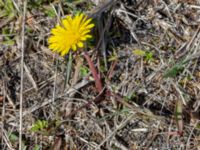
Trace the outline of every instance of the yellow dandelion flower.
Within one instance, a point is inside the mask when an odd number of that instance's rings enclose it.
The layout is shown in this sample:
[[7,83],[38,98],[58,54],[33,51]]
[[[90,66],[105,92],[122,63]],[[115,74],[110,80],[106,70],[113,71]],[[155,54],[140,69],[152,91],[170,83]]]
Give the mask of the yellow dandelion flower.
[[95,25],[91,23],[92,19],[87,19],[89,18],[85,15],[81,13],[80,13],[75,16],[76,17],[67,16],[65,19],[61,20],[61,25],[58,25],[54,28],[51,31],[52,34],[50,38],[48,40],[50,50],[60,53],[62,57],[63,56],[67,54],[71,48],[74,52],[75,51],[79,48],[82,48],[84,45],[84,43],[87,39],[92,37],[92,35],[90,33],[91,30],[94,26]]

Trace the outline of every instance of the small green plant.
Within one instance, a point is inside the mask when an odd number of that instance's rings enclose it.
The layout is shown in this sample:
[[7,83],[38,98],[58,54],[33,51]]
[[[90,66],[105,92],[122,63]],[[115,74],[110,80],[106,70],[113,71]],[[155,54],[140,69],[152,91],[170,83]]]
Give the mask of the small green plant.
[[36,132],[40,131],[48,127],[48,122],[44,120],[37,120],[33,125],[31,128],[31,131]]
[[84,77],[88,75],[89,71],[89,69],[87,67],[83,66],[81,66],[80,71],[81,78],[82,77]]
[[145,60],[148,61],[153,61],[154,60],[153,55],[153,53],[151,52],[146,52],[145,55]]
[[0,1],[0,18],[5,17],[10,20],[10,19],[14,18],[15,14],[16,16],[15,11],[12,0],[6,0],[5,2],[1,0]]
[[137,56],[144,57],[144,60],[148,61],[152,61],[154,59],[153,56],[153,52],[150,52],[139,49],[135,49],[137,50],[133,50],[133,54]]
[[[4,38],[2,42],[3,45],[11,46],[15,44],[14,38],[13,40],[11,36],[9,36],[9,34],[12,34],[11,31],[10,32],[8,28],[5,27],[5,28],[2,29],[2,33],[4,35]],[[8,36],[7,35],[8,35]]]
[[52,18],[56,16],[54,9],[50,6],[44,6],[45,11],[44,9],[44,11],[47,16]]
[[114,61],[118,59],[118,56],[115,50],[114,50],[112,54],[109,58],[108,60],[109,62]]
[[19,137],[15,134],[13,133],[10,133],[9,138],[10,141],[13,142],[19,141],[18,140]]
[[[18,143],[19,139],[19,138],[18,134],[17,134],[13,132],[12,132],[10,133],[9,134],[9,139],[12,144],[14,144]],[[23,149],[26,149],[25,141],[22,140],[22,145]]]
[[176,64],[170,69],[165,72],[164,77],[165,78],[171,78],[169,77],[174,78],[175,77],[179,74],[184,70],[184,66],[185,62],[183,61],[181,62]]

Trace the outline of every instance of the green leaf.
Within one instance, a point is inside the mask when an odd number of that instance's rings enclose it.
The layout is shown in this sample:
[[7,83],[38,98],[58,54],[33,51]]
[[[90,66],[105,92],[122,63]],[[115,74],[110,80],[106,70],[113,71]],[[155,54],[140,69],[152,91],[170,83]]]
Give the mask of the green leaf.
[[114,51],[111,56],[110,56],[108,60],[109,62],[114,61],[118,59],[118,55],[117,55],[116,51]]
[[9,135],[9,140],[12,142],[14,142],[18,141],[18,136],[12,133]]
[[[19,138],[16,134],[12,133],[10,133],[9,138],[10,142],[14,144],[16,144],[18,142]],[[26,148],[25,142],[22,140],[22,149],[25,150]]]
[[4,4],[2,0],[0,0],[0,7],[4,6]]
[[153,53],[151,52],[146,52],[145,56],[145,60],[148,61],[152,61],[153,59]]
[[90,70],[86,67],[82,66],[81,65],[80,72],[81,77],[84,77],[88,75],[89,71]]
[[37,120],[33,125],[31,129],[31,131],[36,132],[42,130],[43,130],[43,129],[48,127],[48,122],[44,120]]
[[53,8],[49,6],[45,7],[44,6],[45,12],[45,13],[47,16],[52,18],[56,16],[55,12]]
[[7,41],[3,41],[2,44],[9,46],[13,46],[15,43],[15,41],[11,40],[5,40]]
[[169,77],[174,78],[175,77],[184,70],[184,65],[182,64],[176,64],[176,65],[172,67],[172,68],[165,72],[167,73],[164,74],[164,78],[171,78]]
[[13,18],[11,17],[15,16],[15,11],[12,0],[7,0],[6,2],[5,0],[4,7],[4,8],[6,12],[6,16],[9,16],[9,18]]
[[140,49],[135,49],[137,50],[133,50],[133,54],[137,56],[145,56],[146,52],[145,51]]
[[33,149],[34,150],[40,150],[40,149],[39,145],[36,144]]

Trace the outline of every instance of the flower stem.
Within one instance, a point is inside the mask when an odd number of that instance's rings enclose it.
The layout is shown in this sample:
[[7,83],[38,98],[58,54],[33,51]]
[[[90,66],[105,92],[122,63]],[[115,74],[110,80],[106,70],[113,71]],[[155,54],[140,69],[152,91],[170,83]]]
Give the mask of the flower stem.
[[92,61],[87,52],[84,52],[83,54],[85,58],[88,63],[90,70],[91,71],[95,81],[95,86],[98,92],[101,93],[103,88],[102,85],[100,78],[98,75],[98,74],[93,62]]

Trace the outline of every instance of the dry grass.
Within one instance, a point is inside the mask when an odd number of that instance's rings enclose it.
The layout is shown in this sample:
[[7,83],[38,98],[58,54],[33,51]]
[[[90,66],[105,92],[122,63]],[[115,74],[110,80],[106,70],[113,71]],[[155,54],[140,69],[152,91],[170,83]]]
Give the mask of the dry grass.
[[[76,1],[65,0],[61,1],[27,1],[25,23],[23,19],[23,1],[10,0],[6,1],[0,0],[0,53],[1,61],[0,82],[1,142],[0,149],[5,150],[24,148],[28,150],[49,149],[55,150],[96,149],[118,149],[122,150],[149,149],[177,149],[200,150],[200,60],[200,4],[197,0],[185,1],[149,0],[145,1],[139,0],[94,0],[88,1],[84,0]],[[103,87],[102,93],[98,93],[87,64],[81,52],[73,53],[71,71],[69,67],[69,57],[63,58],[51,52],[48,48],[47,39],[50,34],[50,30],[64,15],[76,13],[78,11],[82,11],[94,18],[95,28],[93,32],[94,38],[88,45],[88,52],[101,76]],[[20,67],[24,67],[21,73]]]

